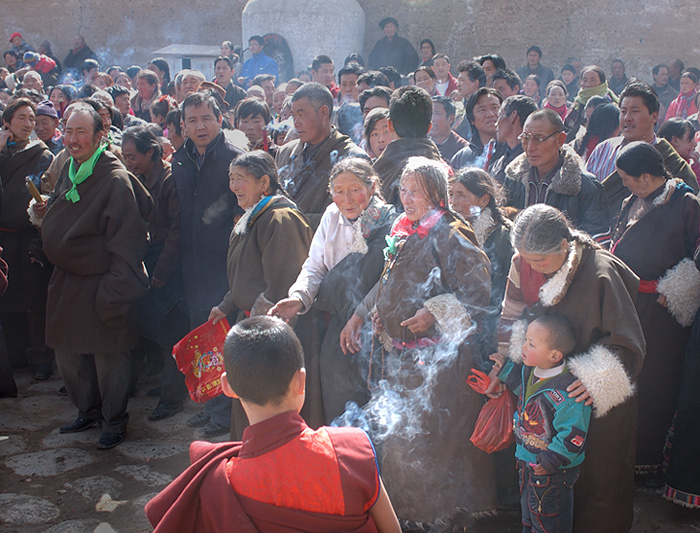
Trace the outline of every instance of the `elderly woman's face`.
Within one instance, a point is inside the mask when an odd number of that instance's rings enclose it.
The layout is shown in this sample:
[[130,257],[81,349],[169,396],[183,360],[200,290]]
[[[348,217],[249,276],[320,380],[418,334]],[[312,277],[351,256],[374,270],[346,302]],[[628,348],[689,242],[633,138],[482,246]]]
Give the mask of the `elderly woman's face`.
[[451,183],[449,192],[450,196],[450,202],[454,210],[465,218],[470,218],[478,214],[480,210],[488,205],[491,197],[487,194],[482,195],[481,197],[476,195],[469,190],[461,182],[455,181]]
[[373,187],[369,186],[351,172],[347,171],[340,173],[333,181],[331,188],[331,193],[332,199],[342,214],[347,218],[353,220],[360,216],[367,207],[374,191]]
[[408,173],[401,179],[400,190],[400,198],[404,208],[406,217],[413,222],[419,221],[429,212],[436,207],[430,201],[418,177],[415,173]]
[[564,239],[562,239],[560,251],[550,254],[543,255],[541,254],[532,254],[521,251],[519,253],[522,259],[535,271],[546,275],[553,274],[559,270],[563,266],[566,261],[568,250],[568,242]]

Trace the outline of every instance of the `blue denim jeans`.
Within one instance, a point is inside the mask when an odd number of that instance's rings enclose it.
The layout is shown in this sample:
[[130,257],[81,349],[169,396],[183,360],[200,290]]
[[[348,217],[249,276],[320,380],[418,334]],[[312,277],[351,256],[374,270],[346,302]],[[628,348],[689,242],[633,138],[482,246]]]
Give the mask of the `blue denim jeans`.
[[523,533],[568,533],[572,531],[573,525],[573,518],[574,496],[573,487],[579,476],[579,466],[559,470],[553,475],[535,475],[528,463],[518,460],[518,468],[521,498],[521,512],[523,528]]

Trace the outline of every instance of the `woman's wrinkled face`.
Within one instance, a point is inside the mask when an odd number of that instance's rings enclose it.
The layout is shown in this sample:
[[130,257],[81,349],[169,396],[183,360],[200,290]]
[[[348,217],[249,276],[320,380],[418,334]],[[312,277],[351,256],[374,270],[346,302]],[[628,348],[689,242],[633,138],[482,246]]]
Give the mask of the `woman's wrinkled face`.
[[253,207],[262,199],[269,185],[269,176],[263,175],[259,180],[250,172],[246,168],[239,166],[234,166],[229,172],[229,185],[230,189],[236,196],[240,207],[244,209],[248,209]]
[[593,70],[587,70],[581,74],[581,78],[580,85],[581,89],[584,89],[596,87],[602,84],[599,74]]
[[519,251],[521,258],[535,271],[547,275],[556,273],[565,263],[568,253],[568,243],[564,238],[562,241],[562,247],[560,251],[550,254],[533,254]]
[[353,220],[360,216],[367,207],[374,191],[374,187],[368,185],[351,172],[345,171],[336,176],[333,181],[331,187],[331,195],[332,199],[342,214],[348,219]]
[[408,219],[413,222],[419,221],[428,213],[435,208],[428,197],[416,173],[409,172],[402,178],[400,186],[400,198],[403,205],[405,214]]

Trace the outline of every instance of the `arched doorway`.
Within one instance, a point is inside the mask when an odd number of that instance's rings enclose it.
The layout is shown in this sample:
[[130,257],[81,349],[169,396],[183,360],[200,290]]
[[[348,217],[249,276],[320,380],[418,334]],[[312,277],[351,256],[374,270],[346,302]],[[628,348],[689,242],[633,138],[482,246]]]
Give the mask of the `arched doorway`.
[[279,83],[285,82],[294,77],[295,77],[294,63],[291,51],[285,39],[281,36],[277,34],[267,34],[263,36],[265,44],[263,50],[266,55],[274,59],[277,63],[279,71]]

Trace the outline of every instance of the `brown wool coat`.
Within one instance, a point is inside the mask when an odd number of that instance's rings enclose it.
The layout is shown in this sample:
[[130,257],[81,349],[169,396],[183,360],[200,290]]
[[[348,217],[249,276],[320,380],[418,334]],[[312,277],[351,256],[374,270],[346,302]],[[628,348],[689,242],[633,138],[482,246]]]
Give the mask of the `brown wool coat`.
[[33,141],[19,151],[11,150],[6,146],[0,153],[0,177],[2,181],[2,208],[0,216],[0,245],[3,249],[3,256],[9,267],[7,291],[0,300],[0,312],[18,312],[44,309],[46,304],[46,293],[48,280],[51,272],[48,265],[31,262],[30,252],[40,251],[41,245],[38,231],[31,225],[27,213],[27,207],[31,199],[31,194],[26,190],[25,181],[26,176],[34,176],[36,185],[40,175],[45,171],[53,159],[53,155],[42,141]]
[[[678,398],[686,350],[691,328],[681,326],[668,309],[658,303],[659,293],[639,293],[635,302],[647,344],[647,351],[638,384],[638,415],[636,466],[662,465],[665,440],[674,415]],[[690,189],[683,186],[679,189],[672,180],[645,199],[646,212],[631,227],[627,226],[633,195],[624,202],[614,240],[614,254],[621,259],[643,280],[656,281],[684,259],[692,259],[700,234],[700,202]],[[687,280],[680,279],[676,282],[681,284]]]
[[[475,334],[467,340],[456,346],[453,342],[443,342],[431,347],[373,354],[381,363],[376,370],[382,373],[392,394],[386,397],[391,403],[390,411],[379,414],[398,418],[382,444],[382,478],[399,518],[427,524],[449,519],[460,510],[472,516],[494,511],[496,507],[495,477],[492,457],[473,446],[469,440],[483,402],[483,398],[465,384],[478,349]],[[489,261],[476,244],[476,237],[468,225],[446,213],[422,240],[417,233],[407,238],[385,282],[381,279],[360,306],[366,309],[375,305],[387,333],[395,339],[413,341],[415,336],[399,324],[416,313],[430,298],[451,294],[476,324],[480,324],[489,305],[490,293]],[[438,330],[434,327],[419,337],[438,337]],[[377,389],[368,408],[373,411],[378,393]]]
[[[621,261],[602,249],[583,244],[580,262],[558,293],[558,302],[550,306],[544,306],[540,292],[540,300],[525,310],[525,317],[530,319],[543,314],[558,314],[568,319],[573,327],[577,343],[572,354],[586,354],[593,345],[599,344],[615,353],[632,381],[636,381],[641,369],[645,351],[644,336],[634,305],[639,285],[638,277]],[[634,397],[613,408],[603,417],[592,416],[586,443],[586,456],[581,468],[580,477],[575,486],[574,533],[626,533],[631,528],[633,517],[635,441],[637,402]],[[522,300],[515,302],[521,294],[508,279],[499,341],[507,334],[505,312],[523,304]],[[520,258],[516,255],[513,259],[513,269],[520,272]]]
[[64,195],[70,188],[67,164],[63,169],[42,224],[44,251],[55,267],[48,289],[46,339],[47,345],[64,352],[90,353],[127,351],[136,345],[134,303],[148,288],[148,279],[142,262],[147,246],[147,222],[152,202],[145,188],[124,167],[115,155],[107,151],[98,160],[92,176],[77,187],[81,200],[75,204],[67,200]]

